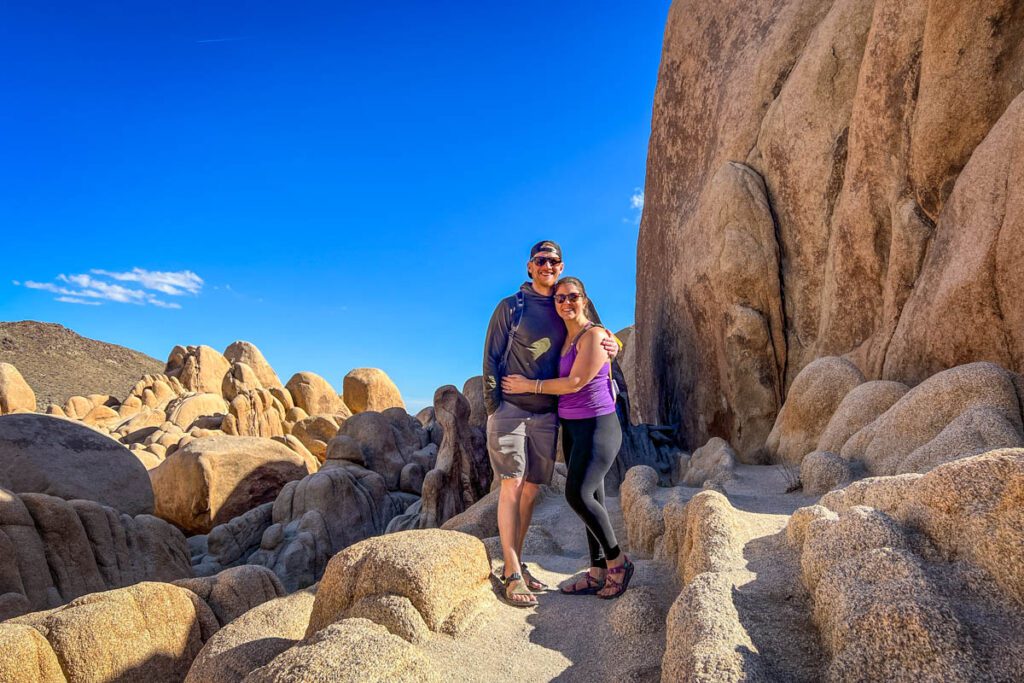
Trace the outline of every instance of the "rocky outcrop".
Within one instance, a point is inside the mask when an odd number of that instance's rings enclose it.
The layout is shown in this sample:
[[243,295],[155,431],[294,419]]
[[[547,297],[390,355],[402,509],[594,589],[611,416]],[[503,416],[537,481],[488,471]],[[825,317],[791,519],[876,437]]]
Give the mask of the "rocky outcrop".
[[1024,303],[1019,296],[1022,249],[1020,169],[1014,162],[1024,141],[1022,14],[995,0],[975,3],[760,0],[743,5],[678,0],[669,11],[653,116],[644,207],[638,247],[635,351],[638,384],[632,397],[647,420],[677,424],[689,450],[717,435],[733,443],[741,457],[761,444],[800,371],[818,357],[843,355],[869,379],[893,380],[913,385],[942,370],[980,360],[994,361],[1013,371],[1024,371]]
[[16,367],[8,363],[0,363],[0,416],[16,412],[35,412],[37,407],[35,394]]
[[199,596],[210,607],[220,626],[227,625],[256,606],[283,596],[285,592],[277,577],[270,571],[264,567],[252,565],[244,565],[224,570],[213,576],[177,580],[173,584],[187,589]]
[[351,371],[345,376],[343,384],[344,401],[353,414],[369,411],[382,412],[390,408],[400,408],[404,410],[405,406],[397,387],[384,371],[376,368],[358,368]]
[[[189,591],[171,584],[147,582],[124,588],[85,596],[51,612],[34,615],[27,620],[33,629],[44,637],[62,672],[68,682],[81,682],[127,680],[182,681],[204,642],[217,628],[205,604]],[[21,629],[20,647],[32,643],[47,661],[51,661],[40,640]]]
[[305,461],[289,448],[273,440],[254,437],[213,436],[195,439],[175,451],[149,473],[153,484],[156,515],[171,522],[191,534],[207,533],[214,527],[275,498],[286,483],[300,479],[316,469],[316,464]]
[[714,437],[706,444],[694,452],[688,461],[685,471],[680,473],[683,485],[693,487],[721,487],[732,477],[736,462],[736,454],[728,443],[719,438]]
[[825,357],[811,362],[795,378],[786,401],[779,414],[765,444],[765,448],[771,462],[798,466],[806,454],[814,450],[830,419],[848,393],[864,381],[863,374],[851,363],[841,358]]
[[240,363],[251,369],[262,387],[269,389],[273,387],[279,388],[284,387],[276,373],[264,357],[260,350],[252,343],[245,341],[236,341],[227,347],[224,352],[225,359],[231,364]]
[[308,415],[339,415],[348,416],[351,412],[334,389],[323,377],[311,372],[299,372],[292,376],[286,387],[292,398],[295,407],[302,409]]
[[166,522],[148,515],[130,516],[94,502],[83,500],[68,501],[43,494],[17,494],[0,488],[0,619],[32,611],[52,608],[89,593],[127,586],[143,581],[164,581],[192,576],[185,537]]
[[249,610],[222,628],[208,640],[196,658],[185,679],[186,683],[239,683],[251,672],[265,665],[303,639],[314,603],[314,593],[310,590],[300,590],[288,596],[271,600]]
[[209,346],[175,346],[169,355],[164,374],[178,379],[183,387],[190,392],[220,394],[224,375],[229,371],[231,363],[221,354]]
[[[320,583],[306,635],[313,635],[339,619],[373,613],[376,621],[397,635],[413,642],[418,628],[405,626],[407,618],[424,630],[457,634],[464,631],[495,602],[489,579],[490,567],[484,545],[479,539],[461,533],[434,529],[407,531],[366,540],[344,550],[332,559]],[[378,610],[369,610],[370,603],[378,603]],[[448,560],[438,564],[438,557]]]
[[249,557],[248,562],[265,566],[274,571],[288,591],[314,584],[322,575],[330,558],[340,550],[368,537],[382,534],[392,518],[400,514],[417,499],[415,495],[389,491],[381,475],[348,461],[328,459],[319,471],[299,481],[290,482],[283,487],[273,504],[272,523],[263,534],[259,549]]
[[789,538],[801,554],[803,580],[813,594],[813,617],[830,656],[824,674],[834,680],[898,678],[913,670],[921,678],[940,680],[1014,680],[1024,675],[1024,657],[1008,644],[1024,616],[1021,566],[1024,552],[1019,529],[1024,520],[1018,500],[1024,478],[1024,450],[1007,448],[939,466],[924,475],[911,474],[865,480],[823,497],[821,505],[799,511],[790,521]]
[[95,501],[129,515],[152,513],[154,508],[153,492],[146,469],[130,451],[116,441],[71,420],[41,414],[18,414],[0,416],[0,486],[16,493],[42,493],[70,500],[79,499]]
[[188,539],[192,557],[193,570],[197,576],[208,576],[216,574],[226,568],[245,563],[254,552],[259,549],[263,534],[272,522],[273,502],[267,502],[213,528],[209,534],[192,536]]
[[426,472],[433,468],[436,451],[431,447],[428,434],[419,421],[400,408],[392,408],[380,413],[370,411],[358,414],[344,421],[339,430],[338,435],[329,446],[329,456],[355,463],[375,472],[382,476],[389,490],[399,490],[402,470],[411,462],[418,462]]
[[[394,520],[388,527],[388,532],[416,528],[423,529],[440,527],[448,520],[464,511],[489,492],[493,475],[485,449],[478,445],[472,424],[470,403],[453,385],[439,387],[434,396],[434,414],[443,436],[434,467],[421,476],[421,500],[417,508]],[[403,476],[413,467],[423,472],[418,463],[412,462],[403,469]]]

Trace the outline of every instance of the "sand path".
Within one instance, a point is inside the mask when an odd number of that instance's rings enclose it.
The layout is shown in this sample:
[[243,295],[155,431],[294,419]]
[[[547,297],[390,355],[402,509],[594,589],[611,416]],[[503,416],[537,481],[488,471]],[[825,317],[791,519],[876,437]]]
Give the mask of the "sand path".
[[[488,624],[456,639],[439,633],[422,645],[428,657],[454,681],[659,681],[665,645],[665,615],[681,588],[673,571],[648,558],[635,558],[637,570],[628,592],[617,600],[603,600],[593,596],[567,596],[554,591],[539,595],[537,608],[516,608],[500,602]],[[805,628],[806,610],[793,581],[795,574],[782,553],[781,532],[791,511],[815,499],[784,493],[785,481],[774,469],[763,467],[740,467],[727,489],[730,500],[742,517],[746,537],[744,574],[738,574],[739,606],[757,647],[780,658],[779,678],[796,680],[808,678],[803,666],[816,647],[805,638],[791,636],[791,628]],[[548,492],[538,504],[523,558],[535,566],[537,576],[555,587],[588,565],[583,525],[557,492]],[[700,490],[680,487],[658,490],[657,501],[687,500]],[[620,544],[627,545],[618,498],[607,499]],[[493,556],[497,554],[493,538],[485,542]],[[500,571],[500,560],[491,560],[495,572]]]

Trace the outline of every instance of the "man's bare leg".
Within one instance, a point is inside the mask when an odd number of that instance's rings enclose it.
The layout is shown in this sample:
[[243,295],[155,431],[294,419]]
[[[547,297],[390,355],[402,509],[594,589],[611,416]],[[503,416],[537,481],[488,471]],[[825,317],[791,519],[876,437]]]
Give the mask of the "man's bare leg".
[[521,561],[523,545],[530,526],[535,505],[540,492],[540,487],[536,484],[524,481],[521,487],[521,491],[519,501],[519,513],[515,549],[517,558]]
[[[502,479],[500,486],[497,514],[497,519],[504,563],[503,574],[505,578],[513,574],[520,573],[520,564],[517,541],[519,538],[520,510],[523,488],[523,480],[519,478]],[[530,596],[514,596],[513,600],[524,602],[533,602]]]

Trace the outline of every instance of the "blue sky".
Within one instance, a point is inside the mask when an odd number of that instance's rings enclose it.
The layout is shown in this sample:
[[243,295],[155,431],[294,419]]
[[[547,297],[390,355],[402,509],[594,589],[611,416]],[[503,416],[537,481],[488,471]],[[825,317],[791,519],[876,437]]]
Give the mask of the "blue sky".
[[4,277],[0,282],[0,319],[55,321],[89,337],[134,348],[163,360],[174,344],[207,344],[221,350],[237,338],[255,342],[284,380],[301,369],[321,373],[340,390],[342,376],[356,366],[382,367],[395,380],[413,410],[430,402],[435,387],[479,374],[484,329],[495,303],[523,282],[529,245],[540,239],[556,239],[566,252],[567,273],[582,277],[610,328],[633,323],[636,238],[654,91],[668,2],[386,2],[58,2],[13,0],[0,6],[0,81],[6,105],[0,108],[0,222],[4,226]]

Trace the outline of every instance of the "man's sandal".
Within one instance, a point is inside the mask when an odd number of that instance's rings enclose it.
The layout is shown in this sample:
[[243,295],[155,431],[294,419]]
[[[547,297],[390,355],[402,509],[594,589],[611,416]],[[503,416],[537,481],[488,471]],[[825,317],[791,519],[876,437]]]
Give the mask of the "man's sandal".
[[[594,595],[606,585],[604,581],[596,578],[587,571],[583,573],[582,577],[574,578],[573,583],[560,588],[560,592],[567,595]],[[586,585],[581,588],[576,588],[581,578],[586,580]]]
[[[532,607],[537,605],[537,601],[532,591],[527,588],[521,574],[515,573],[507,577],[503,576],[501,578],[504,588],[502,595],[503,600],[508,604],[515,607]],[[526,599],[518,599],[514,596],[526,596]]]
[[[598,597],[605,599],[613,599],[622,595],[625,591],[634,573],[635,567],[631,561],[626,556],[623,565],[614,568],[608,567],[606,574],[605,587],[614,589],[615,593],[605,594],[598,593]],[[615,578],[621,574],[621,579]]]
[[533,576],[527,564],[522,562],[520,564],[521,571],[527,587],[534,592],[541,592],[551,589],[548,585]]

